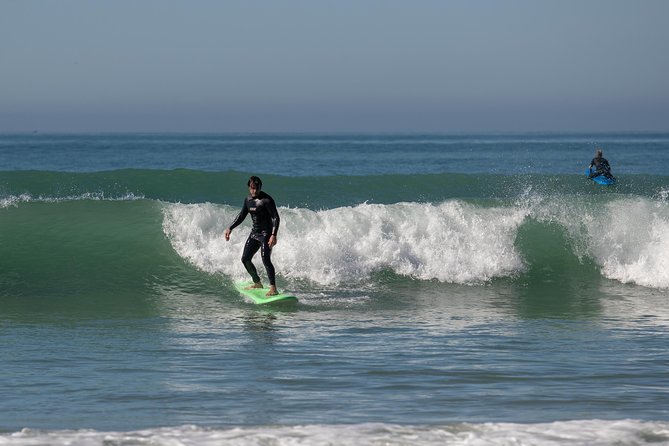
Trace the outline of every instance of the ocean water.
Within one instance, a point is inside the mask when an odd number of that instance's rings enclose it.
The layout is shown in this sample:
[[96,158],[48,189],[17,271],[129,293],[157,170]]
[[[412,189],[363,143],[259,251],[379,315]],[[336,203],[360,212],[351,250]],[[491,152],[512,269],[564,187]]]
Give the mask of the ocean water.
[[[31,135],[0,135],[0,445],[268,445],[405,445],[669,445],[669,151],[668,134],[364,135],[262,134],[216,135]],[[247,276],[239,259],[250,226],[247,220],[226,243],[222,234],[240,208],[250,174],[261,175],[265,190],[277,200],[282,223],[273,256],[279,286],[299,296],[297,305],[257,306],[243,299],[231,284]],[[583,174],[597,146],[602,148],[620,182],[611,188],[594,185]]]

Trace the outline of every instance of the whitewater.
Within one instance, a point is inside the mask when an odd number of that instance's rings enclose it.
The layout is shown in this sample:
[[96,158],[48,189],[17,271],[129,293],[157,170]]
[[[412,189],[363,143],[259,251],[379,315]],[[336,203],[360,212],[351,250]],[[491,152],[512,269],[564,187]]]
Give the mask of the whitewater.
[[[528,244],[517,246],[519,231],[522,225],[541,225],[540,231],[557,224],[565,234],[567,246],[559,247],[580,258],[588,257],[596,263],[605,277],[655,288],[669,288],[669,208],[666,202],[626,198],[607,202],[602,209],[592,210],[588,201],[544,200],[516,206],[479,206],[456,200],[439,203],[399,203],[391,205],[362,204],[357,206],[318,211],[286,208],[281,210],[285,223],[281,233],[282,249],[276,249],[275,260],[283,266],[282,275],[287,279],[303,279],[327,286],[366,282],[375,271],[387,269],[400,276],[417,279],[463,284],[484,283],[496,278],[518,275],[528,268],[520,250],[533,248]],[[221,234],[237,213],[237,208],[207,204],[165,206],[163,229],[177,252],[198,268],[211,273],[220,273],[238,278],[246,275],[237,258],[246,238],[238,235],[228,246]]]

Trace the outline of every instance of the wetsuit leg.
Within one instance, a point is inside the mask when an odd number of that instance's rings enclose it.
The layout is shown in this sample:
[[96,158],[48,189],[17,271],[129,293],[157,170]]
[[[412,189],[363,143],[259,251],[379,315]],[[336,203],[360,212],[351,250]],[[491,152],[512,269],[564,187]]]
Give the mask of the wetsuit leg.
[[596,170],[592,172],[589,177],[591,179],[602,175],[606,175],[606,172],[601,170]]
[[247,271],[251,276],[254,283],[260,283],[261,281],[259,277],[256,269],[252,261],[252,258],[261,247],[261,242],[255,239],[251,236],[249,236],[246,242],[241,260]]
[[263,237],[261,244],[261,254],[262,260],[268,276],[269,283],[271,286],[275,286],[275,270],[273,265],[271,261],[271,249],[268,244],[269,237]]

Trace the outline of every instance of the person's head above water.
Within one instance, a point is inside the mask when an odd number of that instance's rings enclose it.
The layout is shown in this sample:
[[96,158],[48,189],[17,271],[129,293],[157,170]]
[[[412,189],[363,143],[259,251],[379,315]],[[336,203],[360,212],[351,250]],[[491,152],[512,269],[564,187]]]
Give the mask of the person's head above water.
[[247,184],[248,187],[252,197],[256,197],[260,191],[262,187],[262,182],[260,178],[256,176],[251,176],[248,181]]
[[248,181],[246,185],[250,187],[252,184],[254,185],[259,189],[263,188],[262,187],[262,181],[259,177],[255,176],[251,176]]
[[597,149],[596,152],[596,157],[601,157],[603,156],[603,152],[602,149]]

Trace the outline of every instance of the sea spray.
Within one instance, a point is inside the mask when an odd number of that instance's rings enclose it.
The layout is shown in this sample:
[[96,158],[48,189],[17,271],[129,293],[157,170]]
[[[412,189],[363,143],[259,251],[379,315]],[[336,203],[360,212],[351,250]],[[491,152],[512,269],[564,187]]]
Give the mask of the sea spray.
[[[514,247],[515,234],[524,217],[524,210],[500,207],[484,208],[453,200],[438,204],[400,203],[389,205],[361,204],[357,206],[315,211],[304,209],[281,208],[282,224],[279,234],[279,244],[273,253],[273,258],[283,277],[310,280],[323,285],[366,281],[375,270],[388,269],[399,275],[425,280],[433,279],[453,283],[478,283],[513,274],[522,269],[522,261]],[[241,276],[245,274],[239,259],[248,231],[245,227],[234,231],[230,243],[223,241],[223,230],[232,220],[237,210],[231,207],[208,204],[188,205],[170,204],[165,206],[163,229],[177,252],[197,267],[207,272]]]
[[[669,208],[665,202],[643,198],[623,198],[612,195],[606,202],[596,201],[591,197],[541,197],[522,199],[515,203],[483,206],[456,200],[434,203],[363,204],[317,211],[300,208],[280,208],[282,225],[273,257],[280,276],[286,279],[310,280],[321,285],[331,286],[368,281],[374,272],[384,269],[408,278],[460,284],[485,283],[497,278],[512,277],[524,272],[527,265],[517,239],[521,227],[531,221],[537,222],[539,230],[525,250],[538,250],[545,241],[541,234],[554,226],[562,229],[569,244],[551,248],[575,256],[581,261],[594,261],[606,278],[656,288],[669,288]],[[224,242],[223,233],[238,211],[234,206],[207,204],[164,204],[163,230],[176,252],[197,268],[211,274],[222,274],[237,278],[245,277],[246,273],[239,259],[249,230],[248,223],[234,231],[230,243]]]
[[661,197],[651,198],[610,195],[603,201],[600,197],[584,196],[546,195],[529,193],[515,204],[526,209],[528,217],[544,225],[557,225],[564,231],[570,243],[569,249],[581,260],[590,259],[600,267],[602,276],[625,283],[630,283],[655,288],[669,288],[669,204]]
[[590,228],[590,247],[596,260],[602,267],[602,273],[607,277],[626,283],[630,283],[657,288],[669,288],[669,205],[665,202],[652,201],[637,198],[620,200],[608,203],[604,206],[602,214]]

